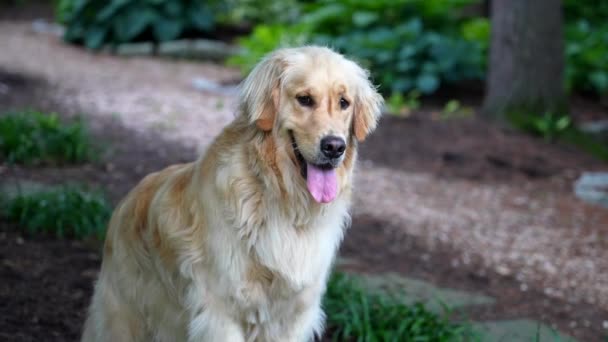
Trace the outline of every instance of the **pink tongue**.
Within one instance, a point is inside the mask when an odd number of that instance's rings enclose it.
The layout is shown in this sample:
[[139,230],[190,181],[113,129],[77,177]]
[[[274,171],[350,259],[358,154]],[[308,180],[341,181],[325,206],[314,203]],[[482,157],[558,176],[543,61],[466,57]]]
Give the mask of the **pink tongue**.
[[328,203],[335,199],[337,192],[337,178],[335,169],[322,169],[307,162],[307,186],[309,191],[315,200],[320,203]]

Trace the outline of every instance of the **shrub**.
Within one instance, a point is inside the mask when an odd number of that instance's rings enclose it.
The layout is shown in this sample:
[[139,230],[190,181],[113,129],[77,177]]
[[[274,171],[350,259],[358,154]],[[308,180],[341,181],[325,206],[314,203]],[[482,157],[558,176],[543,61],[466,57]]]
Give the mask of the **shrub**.
[[187,33],[202,33],[211,31],[215,26],[214,10],[209,2],[202,0],[111,0],[107,1],[87,0],[60,0],[57,11],[57,16],[67,27],[64,38],[69,42],[83,44],[92,49],[96,49],[107,43],[113,44],[136,41],[145,37],[149,40],[158,41],[165,41],[175,39]]
[[583,18],[595,24],[604,22],[608,16],[608,2],[603,1],[575,0],[563,0],[563,9],[566,22],[574,22]]
[[4,116],[0,117],[0,157],[11,163],[70,163],[87,161],[93,159],[93,150],[91,142],[83,124],[79,121],[68,124],[63,124],[56,114],[46,114],[36,111],[22,111],[9,113]]
[[218,21],[224,24],[235,26],[240,26],[261,23],[291,23],[299,16],[301,8],[299,0],[284,0],[280,1],[270,0],[227,0],[223,2],[224,5],[218,17]]
[[241,49],[239,53],[231,57],[227,61],[228,65],[239,67],[243,75],[248,74],[261,59],[266,54],[281,46],[295,46],[307,43],[311,34],[308,27],[304,25],[294,25],[289,28],[282,25],[270,25],[262,24],[255,27],[249,36],[238,39],[238,43]]
[[573,0],[564,0],[563,7],[565,22],[566,60],[566,77],[568,89],[590,93],[604,97],[608,97],[608,25],[606,21],[608,14],[608,2],[603,1]]
[[304,15],[300,20],[313,23],[320,32],[337,36],[349,33],[354,29],[381,25],[389,27],[399,25],[406,21],[416,18],[421,19],[429,29],[436,30],[447,33],[457,31],[457,24],[460,20],[459,11],[464,6],[478,2],[478,0],[400,0],[396,1],[386,0],[369,1],[365,0],[321,0],[307,4],[304,8]]
[[566,25],[566,54],[567,62],[566,75],[568,88],[594,93],[601,96],[608,96],[608,24],[604,23],[593,24],[592,21],[585,19],[580,19]]
[[317,43],[333,46],[340,51],[357,59],[365,66],[371,69],[376,83],[381,83],[385,88],[384,93],[402,93],[417,90],[424,94],[430,94],[437,90],[442,83],[451,83],[463,80],[481,78],[483,74],[483,61],[481,50],[475,45],[461,39],[455,38],[425,29],[421,20],[415,18],[394,27],[382,26],[375,28],[358,31],[335,38],[328,36],[321,36],[316,39]]
[[484,66],[484,70],[486,69],[485,65],[487,64],[487,56],[489,55],[490,33],[490,21],[486,18],[472,18],[465,21],[461,24],[460,31],[460,35],[467,41],[475,43],[481,50],[482,57]]
[[454,13],[458,7],[474,1],[468,0],[455,0],[447,2],[443,0],[423,1],[408,0],[394,1],[387,0],[375,1],[353,0],[344,1],[332,0],[323,0],[304,6],[301,18],[293,25],[266,25],[257,27],[249,37],[240,40],[242,51],[240,55],[229,60],[229,64],[240,66],[246,72],[265,54],[281,45],[300,44],[304,42],[330,46],[356,59],[371,70],[375,82],[384,85],[381,89],[385,94],[404,93],[414,90],[427,94],[434,92],[441,84],[482,77],[484,63],[483,50],[480,44],[457,37],[458,30]]
[[102,238],[111,212],[109,204],[99,192],[89,192],[74,186],[65,186],[60,188],[28,194],[21,194],[9,199],[3,199],[2,209],[1,213],[4,218],[26,229],[28,233],[49,233],[61,237],[70,237],[81,238],[91,236]]
[[447,311],[442,315],[438,315],[429,311],[423,304],[405,305],[397,299],[384,294],[374,294],[366,292],[360,284],[353,278],[344,274],[336,273],[331,277],[323,303],[327,316],[327,330],[331,335],[332,340],[338,341],[469,341],[475,338],[472,328],[468,325],[450,322],[448,318],[449,312]]

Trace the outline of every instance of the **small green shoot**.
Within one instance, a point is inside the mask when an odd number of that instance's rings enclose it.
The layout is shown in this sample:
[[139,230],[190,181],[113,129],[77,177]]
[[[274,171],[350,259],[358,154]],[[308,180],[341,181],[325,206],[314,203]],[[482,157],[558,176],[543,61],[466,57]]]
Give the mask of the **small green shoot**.
[[420,108],[420,99],[421,94],[419,91],[413,90],[406,94],[405,96],[400,93],[394,93],[388,98],[387,105],[390,112],[392,114],[403,117],[408,117],[414,111]]
[[548,112],[541,117],[533,119],[533,124],[536,131],[547,140],[552,141],[559,135],[565,131],[569,126],[570,128],[571,120],[568,115],[563,115],[557,116],[552,113]]
[[469,107],[463,107],[459,100],[452,99],[445,104],[443,109],[440,115],[440,119],[443,120],[462,118],[467,118],[473,116],[473,110]]

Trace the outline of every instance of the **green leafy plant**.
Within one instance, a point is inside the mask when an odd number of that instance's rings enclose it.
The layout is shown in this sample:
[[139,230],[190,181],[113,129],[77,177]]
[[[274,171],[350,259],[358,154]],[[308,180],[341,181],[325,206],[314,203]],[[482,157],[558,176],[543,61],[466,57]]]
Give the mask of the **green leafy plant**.
[[36,111],[22,111],[8,113],[0,117],[0,157],[11,163],[72,163],[88,161],[93,159],[94,153],[93,147],[84,125],[79,120],[72,123],[62,123],[56,114],[47,114]]
[[601,96],[608,96],[608,25],[604,22],[596,24],[586,19],[580,19],[575,22],[569,23],[566,28],[566,56],[567,60],[566,75],[568,88],[573,89],[591,92]]
[[570,0],[563,0],[563,12],[567,23],[568,22],[574,22],[582,18],[584,18],[595,24],[604,22],[608,16],[608,3],[604,1],[592,1]]
[[107,1],[87,0],[61,0],[58,6],[57,17],[66,25],[65,40],[74,43],[81,43],[92,49],[97,49],[108,43],[113,44],[129,42],[145,39],[155,41],[165,41],[175,39],[188,32],[210,32],[216,25],[214,9],[207,1],[199,0],[111,0]]
[[481,52],[482,56],[481,60],[484,71],[487,67],[487,56],[489,55],[490,33],[491,28],[489,19],[478,17],[476,18],[472,18],[463,22],[460,28],[460,34],[464,39],[477,45],[477,47]]
[[301,25],[294,25],[288,29],[281,25],[268,25],[262,24],[255,27],[251,34],[247,37],[240,38],[238,41],[241,49],[239,53],[229,58],[226,63],[231,66],[236,66],[240,68],[242,73],[246,74],[251,71],[256,64],[261,60],[264,55],[279,47],[284,47],[300,45],[304,44],[309,40],[310,34],[308,27]]
[[355,278],[341,273],[335,273],[330,279],[323,304],[327,315],[327,329],[333,341],[466,341],[475,340],[475,335],[471,327],[464,323],[454,323],[449,320],[450,311],[446,308],[443,315],[436,314],[428,310],[423,304],[405,305],[397,299],[381,293],[369,293],[361,286]]
[[571,124],[571,118],[567,115],[556,116],[548,112],[543,117],[535,118],[532,122],[535,130],[548,140],[552,140],[559,134],[569,128]]
[[386,0],[374,1],[352,0],[343,1],[333,0],[322,0],[303,6],[303,15],[292,25],[261,26],[250,36],[239,41],[243,51],[238,57],[231,60],[231,64],[240,65],[245,72],[265,54],[288,41],[304,42],[330,46],[355,59],[371,70],[375,82],[382,84],[381,91],[386,94],[403,93],[415,90],[423,94],[433,93],[441,84],[480,78],[483,74],[484,59],[481,45],[458,37],[454,16],[457,8],[473,1],[416,1],[410,0],[392,1]]
[[301,1],[297,0],[285,0],[281,1],[269,0],[227,0],[222,2],[224,3],[224,11],[219,14],[218,21],[230,25],[236,26],[246,24],[269,23],[290,23],[294,21],[300,13],[301,5]]
[[608,25],[606,21],[608,14],[608,3],[604,1],[593,1],[563,0],[563,10],[565,22],[566,62],[567,60],[566,73],[567,85],[568,89],[590,93],[604,97],[608,97]]
[[347,54],[357,59],[364,65],[371,69],[375,81],[383,85],[382,90],[387,93],[398,92],[404,93],[415,89],[423,94],[429,94],[435,92],[441,84],[454,82],[469,79],[477,79],[483,75],[482,60],[479,48],[475,45],[461,39],[455,38],[425,29],[422,20],[415,18],[393,27],[381,26],[374,28],[356,30],[340,37],[320,36],[316,39],[317,43],[330,45]]
[[300,21],[314,23],[319,32],[335,35],[342,35],[350,32],[354,29],[383,25],[389,26],[395,26],[414,18],[421,19],[428,28],[437,31],[455,33],[460,19],[460,10],[465,6],[478,2],[478,0],[399,0],[395,1],[387,0],[368,1],[364,0],[321,0],[312,2],[304,6],[304,14]]
[[82,238],[91,236],[102,238],[104,234],[105,228],[111,213],[111,207],[100,192],[90,192],[75,186],[65,186],[60,188],[26,194],[19,194],[14,197],[2,200],[2,209],[0,214],[7,220],[25,228],[28,233],[49,233],[61,237],[69,237]]

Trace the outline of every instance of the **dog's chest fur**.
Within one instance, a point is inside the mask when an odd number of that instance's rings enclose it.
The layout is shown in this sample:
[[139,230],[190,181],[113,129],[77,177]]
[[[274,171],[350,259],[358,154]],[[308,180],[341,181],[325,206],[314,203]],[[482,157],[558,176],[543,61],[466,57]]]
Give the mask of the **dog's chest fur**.
[[[280,191],[271,191],[260,188],[271,184],[260,184],[253,178],[233,176],[247,174],[242,171],[249,166],[229,162],[213,172],[219,176],[202,188],[209,192],[202,195],[206,198],[218,198],[218,193],[227,194],[222,201],[204,203],[206,212],[220,212],[220,215],[210,215],[211,220],[208,224],[208,255],[214,256],[210,262],[215,275],[201,274],[198,283],[203,293],[209,293],[218,298],[230,298],[231,303],[224,304],[230,315],[240,315],[243,323],[251,328],[250,337],[265,336],[269,341],[273,331],[280,331],[285,317],[292,317],[304,308],[321,300],[328,274],[348,220],[348,193],[328,205],[311,204],[305,189],[295,191],[303,185],[293,184],[290,177],[281,185],[290,189],[291,197],[280,198]],[[236,233],[240,239],[233,239]]]

